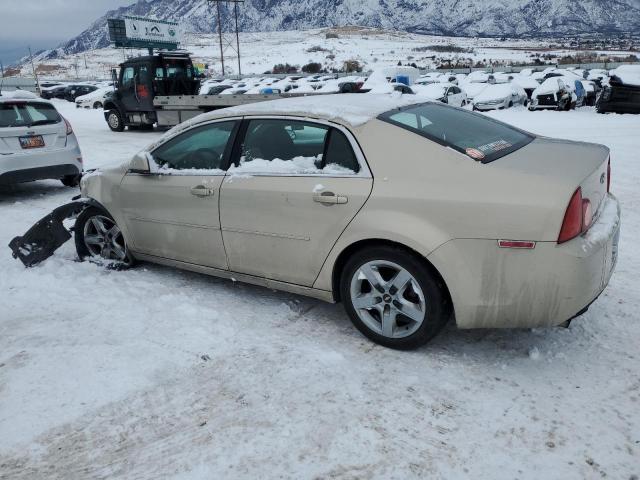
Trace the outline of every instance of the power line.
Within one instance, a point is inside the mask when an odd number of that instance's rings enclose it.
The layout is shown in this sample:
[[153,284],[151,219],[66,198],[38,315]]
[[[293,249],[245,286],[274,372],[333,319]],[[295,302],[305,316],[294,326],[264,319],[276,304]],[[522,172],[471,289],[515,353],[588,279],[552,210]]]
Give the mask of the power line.
[[[225,73],[224,52],[226,48],[230,48],[236,52],[238,61],[238,75],[241,75],[241,61],[239,40],[238,19],[238,3],[244,3],[244,0],[206,0],[210,5],[215,4],[217,12],[217,24],[219,40],[221,65],[222,67],[222,74],[224,77]],[[236,44],[234,48],[233,42],[227,39],[224,39],[222,25],[221,4],[223,3],[232,3],[234,7],[235,27],[235,36]]]

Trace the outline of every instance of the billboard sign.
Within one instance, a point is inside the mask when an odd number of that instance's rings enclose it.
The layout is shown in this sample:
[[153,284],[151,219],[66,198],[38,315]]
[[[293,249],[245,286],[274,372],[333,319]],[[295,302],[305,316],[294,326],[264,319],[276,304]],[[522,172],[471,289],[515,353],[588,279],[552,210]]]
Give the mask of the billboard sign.
[[179,43],[179,32],[177,23],[134,17],[124,17],[127,38],[137,40],[152,41],[164,43]]
[[125,17],[121,19],[108,19],[108,26],[110,38],[117,48],[152,48],[172,50],[176,50],[180,42],[180,31],[177,23],[165,21],[135,17]]

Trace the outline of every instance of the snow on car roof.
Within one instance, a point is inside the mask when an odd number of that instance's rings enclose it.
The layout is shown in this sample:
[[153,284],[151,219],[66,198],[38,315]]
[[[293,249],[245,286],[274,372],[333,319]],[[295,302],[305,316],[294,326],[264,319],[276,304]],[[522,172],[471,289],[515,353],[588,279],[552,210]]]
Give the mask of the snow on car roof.
[[354,126],[360,126],[375,118],[379,115],[390,110],[404,106],[424,102],[424,98],[418,98],[412,95],[403,95],[398,92],[387,94],[362,94],[313,95],[273,100],[222,109],[203,114],[185,123],[194,124],[222,117],[253,115],[286,115],[303,116],[326,119]]
[[16,90],[12,91],[4,91],[0,92],[0,102],[4,101],[13,100],[42,100],[37,96],[31,92],[23,90]]

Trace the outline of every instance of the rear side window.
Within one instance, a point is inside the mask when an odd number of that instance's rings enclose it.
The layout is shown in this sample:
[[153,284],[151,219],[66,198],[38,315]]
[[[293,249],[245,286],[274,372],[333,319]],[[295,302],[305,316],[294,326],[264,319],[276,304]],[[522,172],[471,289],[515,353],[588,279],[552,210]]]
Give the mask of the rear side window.
[[433,103],[410,106],[386,112],[377,118],[415,133],[443,145],[454,149],[470,157],[483,163],[488,163],[504,156],[521,148],[529,143],[534,139],[533,135],[510,126],[480,114]]
[[33,126],[60,123],[62,119],[52,104],[40,103],[0,103],[0,128]]
[[324,164],[329,166],[336,165],[344,168],[353,172],[358,173],[360,169],[359,164],[350,143],[344,133],[336,129],[332,129],[330,135],[326,152],[326,156],[324,160]]

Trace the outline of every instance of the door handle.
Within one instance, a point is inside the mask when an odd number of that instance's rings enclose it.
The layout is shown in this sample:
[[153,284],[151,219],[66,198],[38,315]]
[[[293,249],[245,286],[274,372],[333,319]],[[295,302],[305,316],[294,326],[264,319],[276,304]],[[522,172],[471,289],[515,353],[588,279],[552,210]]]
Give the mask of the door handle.
[[210,196],[214,195],[215,190],[207,187],[203,185],[199,185],[194,187],[190,190],[191,194],[195,196],[202,197]]
[[316,202],[328,205],[345,204],[349,201],[347,196],[337,195],[332,192],[323,192],[314,194],[313,199]]

